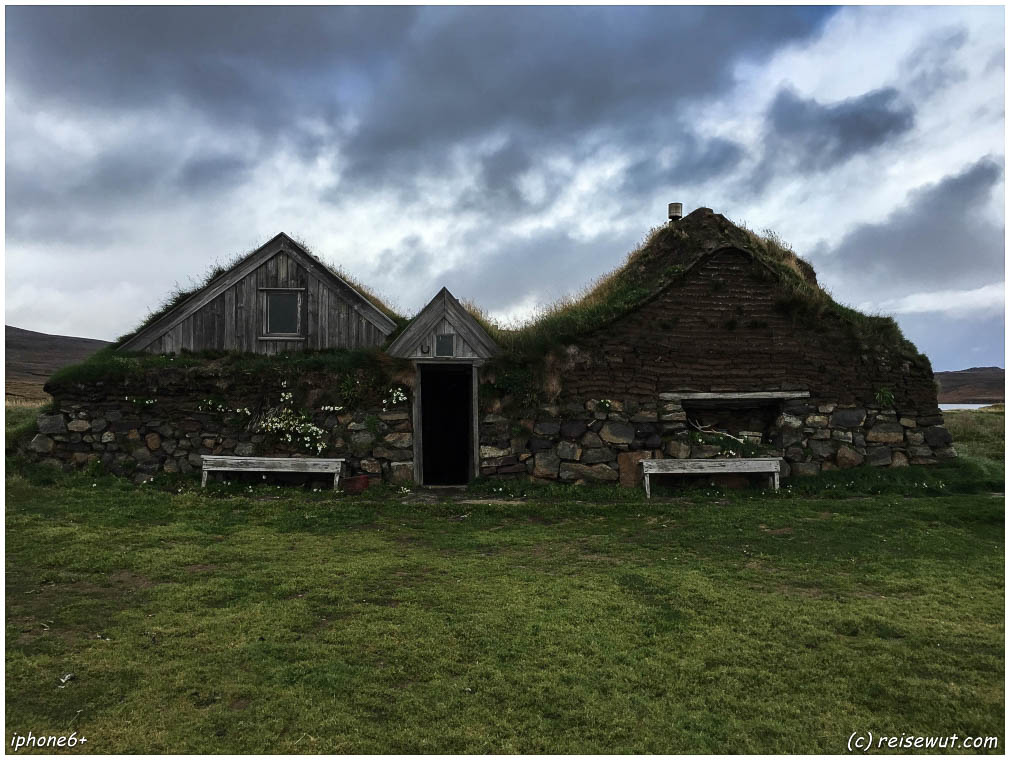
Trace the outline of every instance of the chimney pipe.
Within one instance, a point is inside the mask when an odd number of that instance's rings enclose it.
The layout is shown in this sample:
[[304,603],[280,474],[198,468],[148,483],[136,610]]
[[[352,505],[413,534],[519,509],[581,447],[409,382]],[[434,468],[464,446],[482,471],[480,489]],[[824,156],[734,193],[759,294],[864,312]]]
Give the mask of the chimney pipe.
[[680,220],[683,216],[683,203],[669,203],[668,208],[668,216],[670,223]]

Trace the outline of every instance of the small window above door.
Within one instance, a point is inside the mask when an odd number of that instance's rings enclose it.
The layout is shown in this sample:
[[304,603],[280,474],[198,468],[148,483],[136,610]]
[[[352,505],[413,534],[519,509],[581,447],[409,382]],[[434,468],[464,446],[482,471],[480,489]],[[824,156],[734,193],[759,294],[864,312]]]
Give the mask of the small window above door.
[[453,357],[455,354],[455,334],[436,335],[435,357]]

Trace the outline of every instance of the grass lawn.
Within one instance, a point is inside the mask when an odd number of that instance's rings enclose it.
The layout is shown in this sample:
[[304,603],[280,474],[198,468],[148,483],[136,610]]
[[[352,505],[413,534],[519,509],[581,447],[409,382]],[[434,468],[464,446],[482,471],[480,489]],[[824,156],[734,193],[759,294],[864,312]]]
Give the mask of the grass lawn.
[[1004,457],[1005,427],[1005,408],[1002,403],[977,410],[950,410],[944,412],[944,422],[954,438],[954,445],[960,456],[984,457],[1002,461]]
[[[819,482],[820,494],[705,493],[655,500],[588,489],[533,490],[519,501],[491,491],[453,500],[383,490],[354,498],[270,487],[160,490],[103,476],[61,475],[27,467],[7,475],[6,729],[12,733],[83,734],[88,752],[561,752],[845,752],[850,733],[997,736],[1004,748],[1004,505],[991,486],[973,489],[953,468],[910,468],[895,490],[837,477]],[[62,689],[58,677],[75,674]]]

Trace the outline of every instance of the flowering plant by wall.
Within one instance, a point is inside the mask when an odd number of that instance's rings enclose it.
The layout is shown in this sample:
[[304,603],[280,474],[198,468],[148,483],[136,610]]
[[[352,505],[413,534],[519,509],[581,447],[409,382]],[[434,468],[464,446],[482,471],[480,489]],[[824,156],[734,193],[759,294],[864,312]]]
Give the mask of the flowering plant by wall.
[[[305,452],[318,455],[327,447],[326,438],[326,431],[313,423],[310,417],[305,411],[292,409],[293,395],[291,391],[285,390],[280,393],[280,405],[266,412],[259,420],[256,427],[260,432],[276,435],[280,441],[291,444]],[[284,381],[281,385],[285,389],[288,383]]]
[[407,395],[402,387],[397,386],[389,388],[385,396],[382,400],[382,408],[384,412],[389,411],[389,409],[404,403],[407,401]]

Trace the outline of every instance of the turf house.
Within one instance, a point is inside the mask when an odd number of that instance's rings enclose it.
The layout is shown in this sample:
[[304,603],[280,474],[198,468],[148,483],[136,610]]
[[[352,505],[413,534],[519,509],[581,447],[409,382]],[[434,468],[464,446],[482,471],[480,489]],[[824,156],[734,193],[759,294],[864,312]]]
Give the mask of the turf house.
[[210,277],[191,292],[179,292],[137,329],[82,364],[59,371],[45,387],[55,400],[29,445],[32,456],[65,467],[95,463],[142,480],[158,473],[199,473],[204,455],[343,458],[345,474],[427,485],[461,485],[481,476],[638,485],[644,460],[782,457],[785,478],[839,468],[930,464],[955,455],[939,409],[930,361],[902,336],[893,319],[861,314],[834,302],[819,286],[812,267],[769,236],[759,236],[704,207],[682,218],[672,203],[669,223],[655,229],[625,263],[574,300],[550,307],[521,329],[502,329],[443,289],[410,321],[283,233]]

